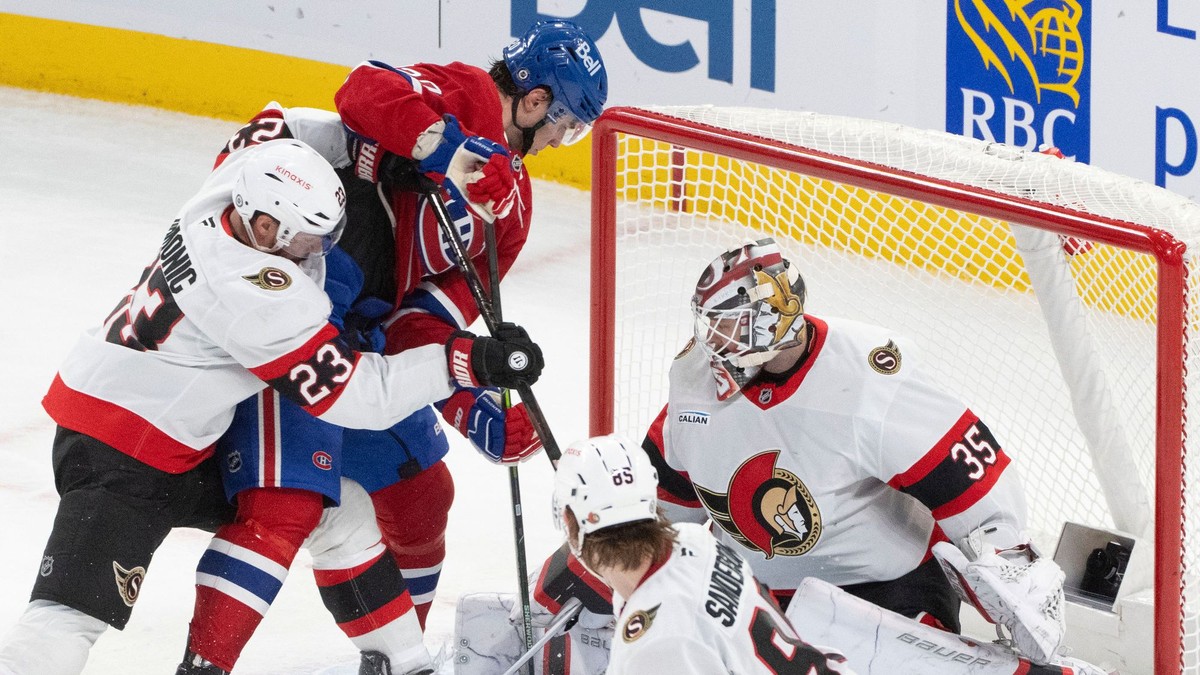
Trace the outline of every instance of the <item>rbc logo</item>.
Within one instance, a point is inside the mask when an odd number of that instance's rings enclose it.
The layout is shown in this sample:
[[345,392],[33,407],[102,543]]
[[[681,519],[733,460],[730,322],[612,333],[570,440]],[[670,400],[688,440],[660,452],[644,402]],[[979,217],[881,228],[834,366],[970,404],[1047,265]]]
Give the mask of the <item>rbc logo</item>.
[[1056,146],[1067,156],[1084,163],[1090,160],[1090,0],[948,0],[946,131],[970,137],[999,142],[1031,150],[1045,144]]

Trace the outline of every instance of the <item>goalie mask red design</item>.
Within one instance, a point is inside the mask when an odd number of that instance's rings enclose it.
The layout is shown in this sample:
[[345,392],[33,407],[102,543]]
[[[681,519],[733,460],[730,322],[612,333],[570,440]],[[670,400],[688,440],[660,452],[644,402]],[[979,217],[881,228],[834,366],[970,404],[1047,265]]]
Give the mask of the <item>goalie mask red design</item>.
[[757,372],[759,367],[782,350],[799,344],[805,323],[802,318],[805,295],[804,281],[792,265],[783,257],[774,239],[765,238],[727,251],[710,263],[698,281],[692,301],[695,336],[710,357],[714,377],[718,383],[718,400],[725,400],[741,389]]

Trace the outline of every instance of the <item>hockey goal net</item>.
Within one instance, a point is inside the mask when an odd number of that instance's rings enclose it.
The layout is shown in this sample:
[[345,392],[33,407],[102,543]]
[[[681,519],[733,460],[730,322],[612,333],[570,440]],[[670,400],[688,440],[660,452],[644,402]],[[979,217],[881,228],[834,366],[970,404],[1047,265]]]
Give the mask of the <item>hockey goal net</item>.
[[666,401],[667,372],[673,357],[690,336],[689,296],[703,265],[730,246],[769,234],[799,266],[808,286],[806,311],[887,326],[913,337],[939,380],[986,420],[1020,468],[1029,503],[1030,529],[1043,551],[1054,553],[1065,522],[1126,534],[1137,541],[1117,602],[1109,609],[1069,606],[1068,642],[1079,656],[1117,666],[1123,672],[1200,673],[1200,586],[1197,582],[1197,461],[1189,446],[1198,415],[1187,416],[1190,398],[1200,395],[1200,348],[1195,249],[1200,240],[1200,205],[1152,185],[1052,156],[899,125],[803,113],[704,106],[608,110],[596,124],[593,151],[593,216],[591,432],[618,430],[639,437]]

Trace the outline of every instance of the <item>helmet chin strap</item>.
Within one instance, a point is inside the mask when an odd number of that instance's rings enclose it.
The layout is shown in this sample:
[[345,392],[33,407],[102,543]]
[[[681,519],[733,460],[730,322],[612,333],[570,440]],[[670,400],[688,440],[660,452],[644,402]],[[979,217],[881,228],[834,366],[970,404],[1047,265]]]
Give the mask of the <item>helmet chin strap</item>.
[[512,98],[511,109],[511,119],[514,127],[521,131],[522,135],[521,147],[519,151],[522,156],[526,155],[532,146],[536,132],[547,122],[545,116],[537,123],[530,127],[522,127],[517,121],[518,105],[524,98],[526,94],[522,94],[521,96]]

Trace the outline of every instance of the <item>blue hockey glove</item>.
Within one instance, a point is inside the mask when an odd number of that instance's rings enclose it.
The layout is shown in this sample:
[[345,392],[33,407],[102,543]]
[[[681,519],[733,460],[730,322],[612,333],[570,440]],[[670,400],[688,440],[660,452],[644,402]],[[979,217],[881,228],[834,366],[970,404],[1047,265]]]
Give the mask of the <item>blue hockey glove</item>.
[[454,115],[443,115],[442,140],[429,155],[419,162],[418,169],[441,184],[449,194],[451,199],[468,204],[482,217],[490,221],[508,215],[517,199],[516,170],[507,149],[499,143],[480,136],[466,136]]
[[438,405],[445,420],[471,441],[474,446],[490,461],[504,464],[517,463],[533,455],[543,447],[534,430],[523,403],[507,409],[503,408],[499,391],[491,388],[462,388]]

